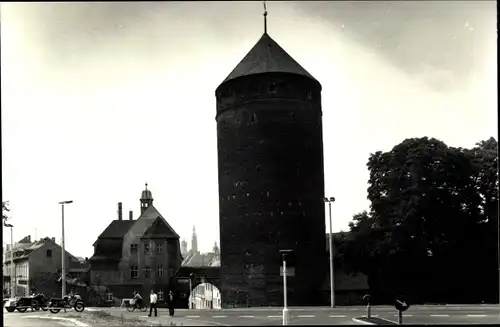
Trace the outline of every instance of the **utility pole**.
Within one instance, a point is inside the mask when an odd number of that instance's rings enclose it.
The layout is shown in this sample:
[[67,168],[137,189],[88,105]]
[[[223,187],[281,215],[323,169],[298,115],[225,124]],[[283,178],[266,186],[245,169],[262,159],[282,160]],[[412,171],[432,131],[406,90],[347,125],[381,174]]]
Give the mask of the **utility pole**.
[[12,224],[8,224],[4,222],[4,226],[10,228],[11,234],[11,243],[10,256],[11,260],[10,263],[11,267],[10,278],[11,294],[11,298],[15,297],[15,289],[16,291],[15,282],[15,270],[13,258],[14,258],[14,250],[13,231],[13,226]]
[[331,299],[330,304],[331,308],[335,308],[335,294],[334,271],[334,253],[333,244],[332,221],[331,204],[336,201],[334,197],[330,197],[328,200],[328,198],[324,198],[324,202],[327,202],[329,206],[329,252],[330,274],[330,286],[331,290],[330,291]]
[[61,297],[64,297],[66,293],[66,261],[67,257],[65,251],[65,236],[64,221],[65,223],[64,216],[64,205],[67,204],[73,203],[72,199],[69,201],[63,201],[58,203],[62,205],[62,238],[61,243],[62,251],[61,258],[62,262],[62,266],[61,279],[62,287],[61,291],[62,291]]

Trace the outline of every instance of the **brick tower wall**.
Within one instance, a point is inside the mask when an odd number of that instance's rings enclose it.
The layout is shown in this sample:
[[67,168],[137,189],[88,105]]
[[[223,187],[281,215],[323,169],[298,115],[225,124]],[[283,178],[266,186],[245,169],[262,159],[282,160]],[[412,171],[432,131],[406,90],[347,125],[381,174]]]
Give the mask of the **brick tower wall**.
[[321,97],[321,87],[318,82],[299,75],[280,73],[267,73],[240,77],[222,84],[216,91],[217,103],[217,124],[220,224],[221,274],[222,307],[277,306],[283,304],[282,282],[279,249],[293,249],[295,253],[295,276],[288,278],[288,305],[317,305],[321,301],[320,289],[325,278],[326,266],[325,236],[324,179]]

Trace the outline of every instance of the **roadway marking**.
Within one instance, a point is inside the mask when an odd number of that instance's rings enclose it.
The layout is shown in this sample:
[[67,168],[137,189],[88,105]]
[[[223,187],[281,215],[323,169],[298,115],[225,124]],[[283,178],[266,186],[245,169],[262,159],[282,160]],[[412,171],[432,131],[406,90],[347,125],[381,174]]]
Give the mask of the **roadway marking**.
[[449,315],[437,314],[433,315],[429,315],[432,317],[449,317]]
[[238,317],[242,318],[254,318],[254,316],[250,315],[243,315]]
[[[408,314],[403,314],[402,317],[411,317],[414,315]],[[395,314],[397,315],[393,315],[397,317],[399,315]]]
[[282,316],[278,315],[270,315],[266,317],[270,318],[282,318]]
[[346,318],[346,316],[344,315],[331,315],[328,317],[335,318]]
[[185,318],[200,318],[200,316],[198,315],[189,315],[185,316]]
[[467,317],[485,317],[488,315],[484,314],[471,314],[467,315]]
[[316,316],[314,315],[299,315],[296,317],[301,318],[313,318]]
[[224,315],[216,315],[212,316],[212,318],[225,318],[228,316]]

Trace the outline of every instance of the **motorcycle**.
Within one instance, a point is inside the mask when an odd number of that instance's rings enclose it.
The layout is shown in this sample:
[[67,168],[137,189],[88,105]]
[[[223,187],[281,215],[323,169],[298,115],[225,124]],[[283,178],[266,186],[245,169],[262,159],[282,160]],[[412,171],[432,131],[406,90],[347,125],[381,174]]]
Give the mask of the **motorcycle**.
[[83,301],[79,295],[75,295],[73,296],[65,296],[62,298],[51,298],[48,306],[50,312],[56,314],[60,312],[60,310],[73,309],[78,312],[82,312],[85,307]]
[[142,302],[143,302],[142,304],[138,304],[136,299],[131,299],[133,300],[130,300],[127,306],[126,305],[127,311],[132,312],[137,308],[138,309],[142,312],[146,312],[148,308],[146,304],[145,305],[143,300]]
[[38,310],[42,309],[43,311],[47,311],[47,302],[43,294],[39,293],[41,294],[32,295],[28,297],[20,297],[19,299],[15,299],[11,300],[6,303],[5,307],[8,312],[13,312],[16,310],[21,313],[26,312],[30,307],[32,310]]

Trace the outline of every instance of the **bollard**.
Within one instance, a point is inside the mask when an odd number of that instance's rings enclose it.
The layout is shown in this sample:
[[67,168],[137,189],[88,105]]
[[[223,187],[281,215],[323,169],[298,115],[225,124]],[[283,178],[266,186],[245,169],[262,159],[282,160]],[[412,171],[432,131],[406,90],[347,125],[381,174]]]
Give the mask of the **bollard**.
[[367,306],[367,318],[370,319],[371,317],[371,306],[369,303]]
[[400,310],[398,310],[398,324],[401,325],[403,324],[403,320],[402,311]]

